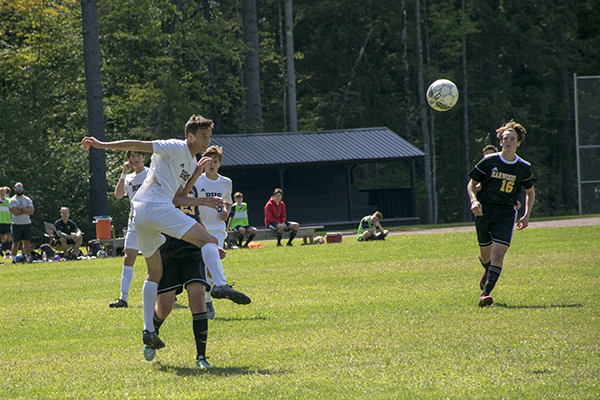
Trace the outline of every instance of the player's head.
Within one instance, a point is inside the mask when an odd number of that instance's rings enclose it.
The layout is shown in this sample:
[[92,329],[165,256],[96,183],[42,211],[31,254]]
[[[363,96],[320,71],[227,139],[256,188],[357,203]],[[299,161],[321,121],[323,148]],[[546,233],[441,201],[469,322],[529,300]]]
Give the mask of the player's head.
[[214,127],[213,121],[197,115],[192,115],[186,124],[185,129],[186,139],[190,148],[193,152],[195,154],[199,152],[204,152],[210,145],[213,127]]
[[5,196],[10,196],[11,192],[11,191],[10,187],[6,186],[2,188],[2,190]]
[[128,150],[127,149],[126,154],[128,161],[132,164],[134,168],[138,167],[144,164],[145,160],[145,153],[132,150]]
[[496,146],[490,144],[490,145],[485,146],[482,150],[484,156],[498,152],[498,150],[496,147]]
[[504,133],[508,131],[513,131],[517,136],[517,142],[520,143],[524,141],[525,137],[526,129],[521,125],[513,120],[512,120],[496,130],[497,134],[497,138],[502,142],[502,138]]
[[283,197],[283,193],[282,189],[278,188],[276,188],[273,193],[273,195],[274,199],[278,202],[281,201],[282,197]]
[[192,115],[186,124],[185,129],[186,136],[189,134],[195,135],[199,133],[208,134],[212,134],[212,130],[214,126],[213,121],[198,115]]
[[237,201],[241,201],[239,202],[243,201],[243,194],[240,192],[236,192],[234,195],[234,200]]
[[208,148],[202,155],[202,157],[209,157],[213,159],[214,161],[218,161],[219,165],[222,161],[223,155],[223,151],[222,147],[214,145]]
[[372,221],[375,222],[381,221],[381,220],[383,217],[381,212],[377,211],[372,215]]

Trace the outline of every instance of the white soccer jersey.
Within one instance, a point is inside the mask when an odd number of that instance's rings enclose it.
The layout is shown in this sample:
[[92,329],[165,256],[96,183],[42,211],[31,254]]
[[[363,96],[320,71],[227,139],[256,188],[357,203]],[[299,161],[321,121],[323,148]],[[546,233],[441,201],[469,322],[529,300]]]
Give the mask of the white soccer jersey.
[[151,166],[147,174],[145,181],[135,195],[133,200],[140,202],[146,202],[167,203],[171,204],[179,188],[185,185],[195,170],[196,166],[196,158],[191,154],[186,141],[180,140],[173,139],[169,140],[163,140],[153,141],[153,154],[151,160]]
[[124,183],[125,191],[128,196],[131,203],[137,191],[139,190],[147,176],[149,169],[145,167],[142,172],[138,173],[134,172],[126,176]]
[[[197,180],[194,185],[198,193],[198,197],[221,197],[227,203],[232,204],[232,180],[219,174],[217,180],[211,180],[203,173]],[[220,214],[217,210],[211,207],[203,206],[198,207],[200,216],[206,227],[209,232],[214,231],[226,232],[226,222],[221,219]]]

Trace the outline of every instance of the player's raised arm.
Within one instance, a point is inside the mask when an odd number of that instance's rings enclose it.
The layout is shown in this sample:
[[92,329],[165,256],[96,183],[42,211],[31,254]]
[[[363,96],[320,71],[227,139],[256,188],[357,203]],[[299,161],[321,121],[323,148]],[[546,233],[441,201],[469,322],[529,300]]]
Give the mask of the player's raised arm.
[[116,150],[120,150],[124,151],[131,150],[139,152],[153,153],[153,146],[152,142],[148,141],[128,140],[109,142],[103,142],[94,137],[85,137],[81,143],[84,150],[88,151],[92,147],[100,149]]

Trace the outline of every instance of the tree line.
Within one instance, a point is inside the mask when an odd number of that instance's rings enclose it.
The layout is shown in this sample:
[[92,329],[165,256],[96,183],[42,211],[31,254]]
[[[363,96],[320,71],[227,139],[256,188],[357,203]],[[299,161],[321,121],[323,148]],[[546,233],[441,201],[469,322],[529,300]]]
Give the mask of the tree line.
[[[194,113],[214,119],[216,134],[318,130],[386,126],[428,153],[425,161],[416,167],[421,222],[457,222],[471,219],[466,198],[466,173],[480,158],[483,146],[496,143],[495,129],[512,118],[523,124],[529,132],[518,154],[532,163],[538,180],[534,216],[576,213],[577,204],[572,75],[596,75],[600,74],[600,8],[597,0],[549,0],[545,2],[516,0],[399,0],[395,1],[305,0],[216,1],[200,0],[109,0],[53,1],[16,0],[0,3],[0,152],[4,166],[0,171],[0,187],[22,181],[35,204],[34,227],[40,236],[44,221],[58,220],[60,206],[70,206],[74,220],[92,234],[90,204],[107,194],[106,207],[120,229],[125,223],[128,205],[111,197],[125,156],[114,152],[105,153],[105,181],[90,169],[88,155],[78,146],[96,109],[88,109],[83,45],[89,30],[86,6],[97,7],[102,125],[106,140],[169,138],[182,136],[184,123]],[[440,114],[424,104],[424,90],[439,77],[455,81],[462,97],[452,110]],[[377,166],[382,185],[393,185],[394,168],[384,164]]]

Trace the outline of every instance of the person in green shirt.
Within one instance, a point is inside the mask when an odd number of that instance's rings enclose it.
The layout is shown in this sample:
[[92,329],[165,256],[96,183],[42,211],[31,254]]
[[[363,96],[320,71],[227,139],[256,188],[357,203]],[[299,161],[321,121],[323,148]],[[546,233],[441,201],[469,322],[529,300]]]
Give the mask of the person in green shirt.
[[389,233],[388,231],[383,229],[379,221],[383,218],[381,212],[377,211],[371,215],[368,215],[361,219],[358,227],[357,234],[357,241],[384,240]]
[[[234,195],[234,199],[235,203],[232,206],[227,227],[227,230],[232,230],[239,233],[238,240],[238,248],[248,248],[248,244],[254,239],[257,233],[257,229],[253,226],[250,226],[247,211],[247,204],[243,200],[243,194],[237,191]],[[249,235],[246,242],[242,247],[243,239],[247,231]]]
[[10,198],[8,197],[12,190],[8,187],[2,187],[0,190],[0,251],[3,257],[4,249],[10,249],[11,244],[8,242],[12,241],[12,234],[11,227],[12,221],[9,203]]

